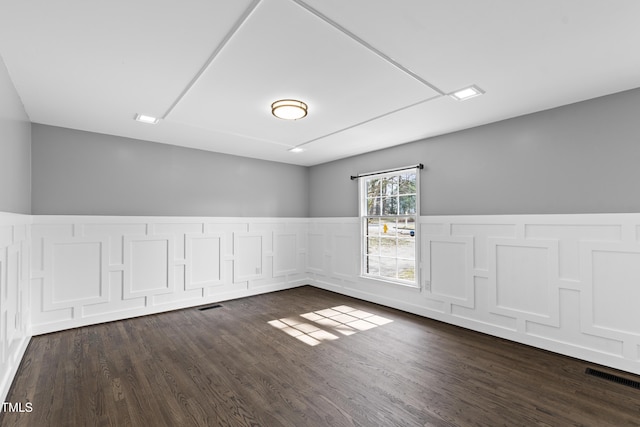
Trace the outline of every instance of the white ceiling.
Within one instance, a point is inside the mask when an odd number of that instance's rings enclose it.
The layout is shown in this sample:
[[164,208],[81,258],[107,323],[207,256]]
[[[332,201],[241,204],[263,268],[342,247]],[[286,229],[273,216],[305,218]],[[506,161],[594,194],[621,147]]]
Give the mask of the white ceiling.
[[[636,0],[325,0],[90,0],[0,0],[0,52],[32,122],[302,165],[311,165],[634,88],[640,87],[640,1]],[[297,98],[309,104],[309,116],[293,122],[273,118],[269,104],[281,98]],[[475,83],[487,94],[463,102],[453,101],[447,94]],[[157,126],[134,122],[136,112],[164,118]],[[296,145],[306,149],[301,154],[287,151]]]

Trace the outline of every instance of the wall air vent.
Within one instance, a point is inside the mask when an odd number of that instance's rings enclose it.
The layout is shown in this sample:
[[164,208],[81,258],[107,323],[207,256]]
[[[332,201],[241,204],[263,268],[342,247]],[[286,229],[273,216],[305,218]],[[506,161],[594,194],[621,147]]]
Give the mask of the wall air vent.
[[605,372],[589,368],[586,368],[585,372],[586,374],[598,377],[614,382],[631,387],[638,389],[640,389],[640,382],[632,380],[612,374]]
[[218,304],[213,304],[215,305],[206,306],[198,308],[199,311],[204,311],[208,310],[222,307],[222,305]]

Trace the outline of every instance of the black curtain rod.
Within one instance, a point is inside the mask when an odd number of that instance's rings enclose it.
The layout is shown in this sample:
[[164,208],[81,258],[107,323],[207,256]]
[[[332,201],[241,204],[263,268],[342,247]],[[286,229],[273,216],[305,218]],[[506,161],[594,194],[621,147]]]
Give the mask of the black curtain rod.
[[350,176],[350,179],[353,180],[358,179],[364,177],[383,174],[387,173],[400,171],[413,168],[422,169],[425,167],[422,163],[412,166],[402,167],[402,168],[386,170],[375,172]]

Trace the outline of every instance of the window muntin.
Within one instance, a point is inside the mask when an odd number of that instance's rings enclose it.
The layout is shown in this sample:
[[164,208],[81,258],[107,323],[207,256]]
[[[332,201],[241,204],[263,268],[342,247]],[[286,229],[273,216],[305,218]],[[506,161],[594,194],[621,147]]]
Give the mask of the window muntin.
[[418,171],[413,168],[390,173],[375,175],[361,179],[361,192],[362,256],[362,276],[373,278],[417,286],[416,261],[416,225],[418,214]]

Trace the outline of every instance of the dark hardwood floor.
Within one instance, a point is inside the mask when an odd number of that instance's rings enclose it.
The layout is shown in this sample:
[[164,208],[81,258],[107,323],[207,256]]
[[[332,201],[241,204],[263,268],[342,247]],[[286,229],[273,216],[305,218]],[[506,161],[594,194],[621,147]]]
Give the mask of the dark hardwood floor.
[[[32,412],[3,412],[0,416],[2,426],[306,426],[640,426],[640,390],[584,374],[586,366],[617,373],[605,368],[310,287],[301,288],[226,302],[220,307],[202,311],[193,308],[33,337],[6,401],[32,404]],[[616,373],[637,381],[631,374]]]

